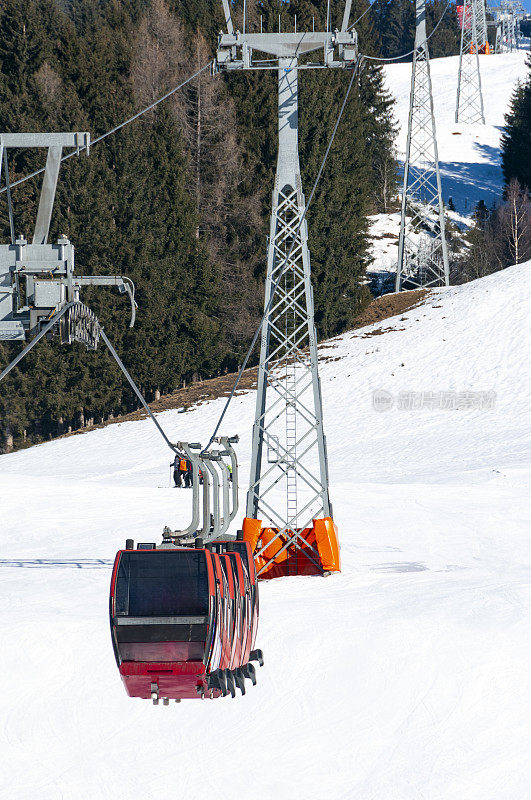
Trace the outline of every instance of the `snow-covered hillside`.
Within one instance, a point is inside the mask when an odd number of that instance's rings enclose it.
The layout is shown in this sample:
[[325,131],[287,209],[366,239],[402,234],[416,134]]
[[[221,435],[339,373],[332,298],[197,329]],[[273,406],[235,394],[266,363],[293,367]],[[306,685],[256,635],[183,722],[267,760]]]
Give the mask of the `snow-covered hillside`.
[[[479,57],[485,109],[485,125],[455,124],[455,108],[459,57],[432,59],[430,63],[443,196],[445,205],[452,198],[457,213],[448,212],[452,222],[462,223],[472,214],[477,203],[482,198],[488,207],[501,199],[503,179],[501,168],[500,141],[512,93],[518,80],[524,80],[527,73],[525,62],[527,53],[522,50],[517,52],[497,55],[483,55]],[[399,128],[397,144],[399,161],[403,163],[405,157],[411,76],[411,63],[399,63],[385,66],[386,86],[396,101],[395,114]],[[372,227],[374,264],[371,269],[395,272],[398,252],[397,244],[400,222],[400,214],[374,215]]]
[[[500,167],[500,139],[513,90],[518,80],[524,80],[528,71],[525,65],[527,52],[523,51],[497,55],[483,55],[479,56],[486,125],[455,124],[455,106],[459,57],[432,59],[430,63],[441,175],[444,203],[452,196],[457,211],[469,215],[480,198],[484,199],[488,206],[499,200],[504,182]],[[387,87],[396,99],[396,116],[400,124],[398,143],[399,158],[403,159],[405,154],[411,73],[411,64],[403,63],[385,67]]]
[[[289,578],[262,584],[259,641],[267,657],[257,685],[241,698],[158,707],[126,697],[114,663],[108,627],[107,598],[111,559],[126,538],[158,540],[164,524],[184,522],[191,496],[185,490],[169,489],[169,455],[149,420],[119,424],[0,457],[2,525],[0,544],[0,677],[0,797],[12,800],[120,800],[289,798],[305,800],[521,800],[529,794],[531,729],[528,708],[531,685],[529,499],[530,397],[529,262],[461,287],[436,290],[423,305],[385,322],[338,337],[321,348],[321,368],[334,512],[341,536],[343,573],[327,578]],[[205,441],[222,406],[220,399],[188,413],[165,412],[158,418],[172,437]],[[223,428],[227,433],[240,432],[241,498],[247,481],[254,393],[236,397]]]

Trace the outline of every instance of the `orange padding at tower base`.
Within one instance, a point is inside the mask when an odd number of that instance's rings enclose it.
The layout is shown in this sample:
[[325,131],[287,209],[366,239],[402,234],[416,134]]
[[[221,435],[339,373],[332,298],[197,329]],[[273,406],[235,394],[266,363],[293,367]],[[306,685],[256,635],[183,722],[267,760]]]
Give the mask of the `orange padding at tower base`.
[[[250,545],[253,555],[263,549],[261,555],[255,555],[255,564],[259,579],[266,579],[291,575],[321,575],[325,572],[340,571],[340,557],[337,527],[331,517],[315,519],[311,528],[299,529],[298,547],[291,545],[284,549],[287,540],[286,536],[277,536],[278,528],[262,528],[262,521],[246,517],[243,522],[243,537]],[[319,563],[316,564],[315,549],[319,554]]]

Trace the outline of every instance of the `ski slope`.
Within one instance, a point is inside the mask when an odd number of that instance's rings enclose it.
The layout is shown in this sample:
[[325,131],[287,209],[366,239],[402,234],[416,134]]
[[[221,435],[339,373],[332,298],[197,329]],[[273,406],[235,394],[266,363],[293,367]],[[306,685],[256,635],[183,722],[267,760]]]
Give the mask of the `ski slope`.
[[[500,201],[503,189],[500,142],[512,94],[517,82],[525,80],[528,70],[525,63],[527,52],[523,50],[512,53],[479,56],[484,101],[485,125],[455,124],[455,108],[459,57],[455,56],[430,60],[430,66],[441,178],[443,202],[447,205],[451,196],[456,212],[446,212],[453,223],[464,227],[480,199],[489,207]],[[398,126],[397,155],[402,167],[405,159],[411,82],[411,62],[384,66],[386,87],[396,101],[394,111]],[[374,215],[371,219],[372,253],[374,260],[371,270],[395,272],[398,253],[398,237],[400,226],[400,213]]]
[[[485,125],[455,124],[455,109],[459,56],[431,59],[430,64],[443,198],[445,203],[452,197],[457,211],[469,216],[479,199],[483,199],[487,206],[499,201],[503,186],[503,177],[500,166],[500,141],[512,94],[518,80],[524,81],[529,71],[525,63],[528,53],[522,50],[512,53],[479,56],[484,103]],[[403,63],[385,67],[386,85],[396,100],[395,115],[399,121],[398,156],[402,161],[405,157],[411,74],[411,64]]]
[[[2,525],[0,541],[0,798],[12,800],[157,800],[169,798],[243,800],[253,796],[270,800],[522,800],[529,795],[531,731],[529,718],[530,676],[530,403],[529,262],[463,286],[433,291],[423,305],[376,325],[345,334],[321,346],[321,373],[335,518],[340,530],[343,572],[327,578],[288,578],[262,584],[259,641],[267,661],[246,696],[160,707],[126,697],[114,663],[107,616],[111,559],[127,537],[158,542],[164,524],[179,525],[188,517],[191,492],[169,488],[169,455],[150,420],[117,424],[0,457]],[[221,399],[185,413],[166,411],[158,417],[172,439],[206,440],[221,407]],[[227,416],[223,432],[240,434],[240,496],[243,501],[248,471],[254,394],[236,396]],[[440,391],[462,407],[438,408]]]

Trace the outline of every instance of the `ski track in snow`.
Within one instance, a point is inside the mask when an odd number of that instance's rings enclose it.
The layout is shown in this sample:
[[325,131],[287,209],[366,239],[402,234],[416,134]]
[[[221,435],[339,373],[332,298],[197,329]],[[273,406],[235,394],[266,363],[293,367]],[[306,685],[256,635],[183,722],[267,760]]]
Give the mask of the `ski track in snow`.
[[[159,707],[126,697],[114,663],[108,624],[108,588],[112,558],[126,538],[158,542],[164,524],[181,525],[189,516],[190,493],[169,488],[169,453],[150,421],[124,422],[1,457],[0,622],[2,648],[0,662],[0,798],[12,800],[164,800],[168,798],[244,800],[252,793],[267,800],[521,800],[529,796],[531,732],[529,719],[530,675],[530,403],[529,262],[464,286],[434,291],[424,304],[397,317],[338,337],[321,348],[321,373],[335,519],[339,526],[344,571],[327,579],[298,577],[262,583],[259,637],[267,661],[245,697]],[[395,403],[400,392],[496,392],[495,408],[400,410]],[[157,416],[172,439],[207,440],[224,401],[220,399],[183,414],[170,410]],[[239,433],[241,515],[248,472],[254,392],[235,397],[223,426],[226,434]],[[460,140],[462,163],[480,164],[473,180],[486,183],[494,154],[476,146],[475,133],[463,131],[462,137],[440,137],[441,158],[449,165],[457,160],[444,144]],[[454,89],[444,80],[447,59],[431,61],[437,103],[451,120]],[[515,81],[517,58],[509,55],[494,59],[488,97]],[[390,86],[405,86],[398,103],[407,104],[407,64],[387,69]],[[371,407],[374,390],[387,391],[395,401],[392,409],[378,413]],[[504,124],[498,101],[486,106],[491,126]],[[446,172],[456,199],[461,167]]]

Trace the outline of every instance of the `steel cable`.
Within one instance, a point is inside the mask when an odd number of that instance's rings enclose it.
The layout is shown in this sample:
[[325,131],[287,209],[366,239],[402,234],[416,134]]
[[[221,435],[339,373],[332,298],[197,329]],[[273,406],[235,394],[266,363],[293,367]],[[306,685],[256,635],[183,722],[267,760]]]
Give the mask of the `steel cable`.
[[[414,48],[406,53],[393,57],[383,58],[385,57],[363,56],[366,60],[381,62],[393,62],[404,58],[415,53],[418,48]],[[435,33],[442,22],[443,19],[453,1],[454,0],[449,0],[437,23],[429,35],[426,37],[425,42],[428,42]]]
[[363,13],[347,28],[348,31],[352,30],[361,20],[372,8],[373,7],[373,3],[371,3]]
[[164,430],[154,415],[145,399],[117,353],[115,349],[105,333],[102,325],[98,322],[100,335],[134,392],[168,446],[173,452],[182,457],[182,454],[169,439]]
[[[155,425],[168,446],[175,453],[180,454],[176,447],[172,444],[147,403],[104,332],[103,327],[99,325],[101,335],[106,345],[131,386],[137,397]],[[93,140],[89,146],[93,146],[113,134],[151,110],[174,94],[197,77],[204,71],[212,66],[212,61],[205,65],[184,81],[151,104],[110,130]],[[19,362],[40,339],[74,303],[70,303],[58,314],[52,320],[30,344],[19,355],[0,375],[0,380]],[[13,183],[7,182],[6,187],[0,189],[0,193],[7,191],[9,204],[11,204],[10,190],[20,184],[44,172],[46,168],[42,168]],[[83,146],[67,154],[61,158],[61,162],[65,161],[87,147]]]
[[[162,427],[155,417],[148,404],[120,358],[112,344],[106,335],[100,322],[97,319],[98,332],[135,393],[137,397],[170,449],[178,455],[182,455],[181,453],[169,439]],[[6,376],[61,319],[71,309],[77,307],[88,308],[78,301],[70,301],[58,312],[53,316],[41,330],[31,341],[7,366],[0,374],[0,381]]]
[[[88,146],[91,147],[113,134],[151,110],[174,94],[197,77],[207,69],[211,67],[214,62],[212,61],[205,65],[184,81],[151,104],[134,115],[105,133],[93,140]],[[37,176],[45,171],[45,167],[40,169],[10,184],[11,189],[32,178]],[[61,163],[69,159],[83,150],[88,148],[84,145],[77,149],[72,151],[61,158]],[[0,189],[0,193],[6,192],[6,187]]]

